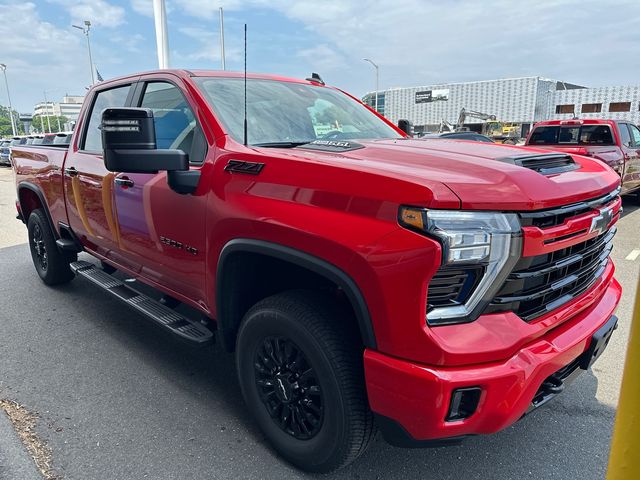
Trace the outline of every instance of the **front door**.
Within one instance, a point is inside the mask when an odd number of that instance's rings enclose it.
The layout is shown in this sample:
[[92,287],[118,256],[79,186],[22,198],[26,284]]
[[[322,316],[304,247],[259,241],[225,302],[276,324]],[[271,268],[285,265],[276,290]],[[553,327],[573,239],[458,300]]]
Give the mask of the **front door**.
[[[113,180],[113,210],[118,231],[119,251],[126,259],[128,263],[140,265],[141,275],[197,302],[203,304],[206,298],[204,275],[205,271],[206,225],[206,194],[180,195],[168,187],[166,171],[155,174],[118,173]],[[154,113],[157,149],[180,149],[188,154],[192,170],[202,168],[207,151],[207,144],[202,130],[195,117],[193,108],[176,84],[166,81],[149,81],[144,84],[141,94],[133,106],[151,109]]]

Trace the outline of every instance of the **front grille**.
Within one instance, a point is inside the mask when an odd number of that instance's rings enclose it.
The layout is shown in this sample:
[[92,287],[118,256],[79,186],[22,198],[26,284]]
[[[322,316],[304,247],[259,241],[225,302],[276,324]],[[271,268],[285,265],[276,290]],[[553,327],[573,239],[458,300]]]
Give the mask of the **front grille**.
[[486,313],[501,311],[513,311],[526,321],[531,321],[563,305],[584,292],[595,283],[605,270],[612,247],[616,228],[612,227],[609,231],[597,237],[569,247],[542,255],[521,258],[498,293],[487,308]]
[[523,227],[528,226],[535,226],[539,228],[546,228],[563,224],[567,219],[577,216],[606,205],[618,196],[620,189],[618,188],[608,194],[589,201],[581,202],[557,208],[532,212],[524,212],[520,213],[521,223]]
[[433,277],[429,284],[427,296],[428,311],[434,308],[453,306],[463,304],[475,287],[480,279],[483,272],[483,267],[473,266],[469,268],[440,268]]

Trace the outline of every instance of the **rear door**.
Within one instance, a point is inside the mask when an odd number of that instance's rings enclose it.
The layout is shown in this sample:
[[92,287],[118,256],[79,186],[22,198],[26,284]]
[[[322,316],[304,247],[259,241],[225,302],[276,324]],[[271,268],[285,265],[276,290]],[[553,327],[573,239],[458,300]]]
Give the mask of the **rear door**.
[[[109,107],[126,107],[132,98],[134,82],[113,86],[93,92],[89,109],[84,116],[78,141],[71,146],[64,165],[64,181],[67,203],[67,213],[70,226],[86,247],[95,252],[123,264],[119,251],[119,239],[118,230],[111,210],[114,174],[106,170],[103,159],[102,141],[100,127],[102,110]],[[123,265],[129,267],[133,265]]]
[[[628,128],[629,136],[630,137],[627,145],[623,145],[623,151],[625,158],[625,175],[623,183],[624,183],[626,192],[640,188],[640,129],[636,126],[632,124],[623,124]],[[620,128],[622,129],[623,125],[621,123]]]

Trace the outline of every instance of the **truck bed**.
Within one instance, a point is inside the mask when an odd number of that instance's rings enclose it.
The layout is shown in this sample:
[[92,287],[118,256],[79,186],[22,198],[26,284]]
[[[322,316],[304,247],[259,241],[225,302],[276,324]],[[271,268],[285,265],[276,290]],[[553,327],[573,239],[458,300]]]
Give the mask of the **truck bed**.
[[[57,220],[52,223],[56,229],[58,220],[66,220],[66,211],[64,203],[63,186],[63,166],[68,150],[68,145],[38,145],[34,146],[18,146],[12,148],[12,162],[16,177],[17,185],[28,183],[41,191],[52,218]],[[21,195],[30,195],[30,193],[21,193]],[[29,192],[34,191],[35,196],[35,189],[29,189]]]

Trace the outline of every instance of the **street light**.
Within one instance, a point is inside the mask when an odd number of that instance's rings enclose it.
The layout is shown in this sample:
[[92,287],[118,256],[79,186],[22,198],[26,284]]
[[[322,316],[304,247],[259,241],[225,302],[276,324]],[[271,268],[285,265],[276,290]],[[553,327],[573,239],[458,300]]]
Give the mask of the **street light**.
[[372,59],[364,58],[363,60],[371,64],[375,69],[376,76],[375,91],[375,111],[378,112],[378,101],[379,79],[379,69],[378,65],[371,60]]
[[90,37],[89,35],[91,24],[89,20],[84,20],[84,26],[72,25],[75,28],[79,29],[86,35],[89,59],[90,68],[91,76],[91,85],[95,84],[95,77],[93,65],[92,58],[90,43]]
[[8,83],[6,72],[6,68],[7,68],[6,64],[1,63],[3,64],[0,64],[0,69],[2,69],[4,76],[9,106],[9,114],[11,121],[12,130],[13,136],[16,136],[16,130],[15,121],[13,116],[13,112],[11,102]]

